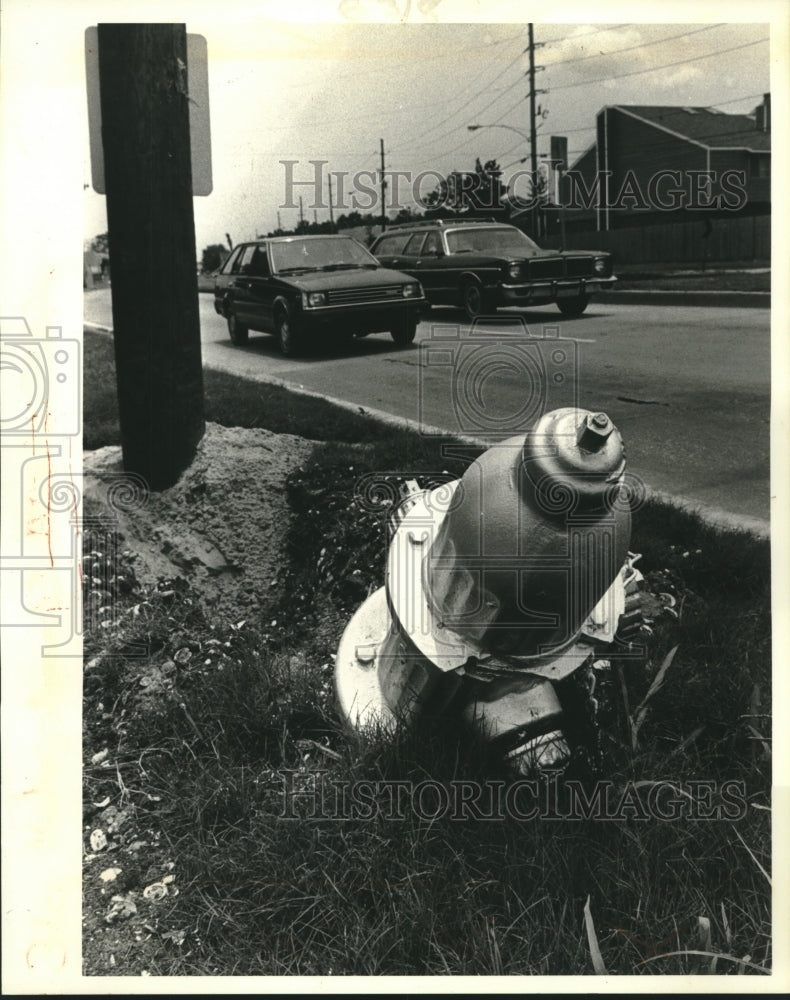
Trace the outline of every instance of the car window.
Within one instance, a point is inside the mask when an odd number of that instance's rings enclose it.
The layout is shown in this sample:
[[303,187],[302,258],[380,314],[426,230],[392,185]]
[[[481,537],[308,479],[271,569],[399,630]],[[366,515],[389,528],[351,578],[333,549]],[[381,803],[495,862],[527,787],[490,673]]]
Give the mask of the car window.
[[400,233],[383,237],[376,246],[375,253],[379,255],[384,255],[397,254],[401,253],[409,237],[410,233]]
[[[240,258],[240,262],[238,272],[245,274],[251,274],[250,267],[256,248],[254,245],[248,245],[245,248]],[[236,269],[234,268],[233,273],[237,273]]]
[[221,274],[227,274],[232,273],[232,269],[237,265],[242,247],[237,247],[232,252],[221,268]]
[[425,238],[425,233],[423,232],[412,234],[402,252],[406,255],[418,256],[420,252],[420,249]]
[[268,277],[270,272],[266,250],[266,247],[255,247],[251,263],[249,272],[252,276],[261,277]]
[[532,254],[538,252],[538,247],[524,233],[512,226],[493,226],[482,228],[472,228],[449,231],[446,237],[450,253],[467,252],[494,252],[511,251]]
[[379,266],[374,256],[358,242],[348,237],[332,236],[310,236],[303,238],[290,238],[280,241],[274,241],[269,244],[271,253],[273,272],[278,273],[285,273],[289,271],[330,270],[346,268],[375,268]]
[[441,242],[439,234],[432,230],[428,235],[422,250],[422,254],[431,254],[435,255],[441,252]]

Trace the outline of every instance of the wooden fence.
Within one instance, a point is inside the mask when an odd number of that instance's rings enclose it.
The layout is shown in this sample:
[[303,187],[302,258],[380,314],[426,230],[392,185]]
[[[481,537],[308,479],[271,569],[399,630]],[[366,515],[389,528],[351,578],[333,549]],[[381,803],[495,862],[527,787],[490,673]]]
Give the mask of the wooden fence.
[[[769,261],[771,254],[770,215],[756,215],[727,218],[711,218],[708,226],[699,217],[693,221],[650,224],[606,231],[574,231],[569,226],[564,249],[597,249],[610,252],[615,262],[642,263],[672,262],[685,263],[740,261]],[[540,238],[540,244],[546,248],[559,248],[560,235],[554,234]]]

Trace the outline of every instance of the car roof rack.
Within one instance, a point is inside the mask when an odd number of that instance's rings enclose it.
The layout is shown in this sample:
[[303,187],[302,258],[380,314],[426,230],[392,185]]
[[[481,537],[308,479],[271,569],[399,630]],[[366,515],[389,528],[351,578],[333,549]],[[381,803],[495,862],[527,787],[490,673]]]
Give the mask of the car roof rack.
[[503,220],[490,217],[467,219],[462,217],[450,218],[443,218],[413,220],[415,221],[389,224],[386,229],[385,232],[407,228],[414,228],[422,226],[439,226],[480,224],[482,223],[489,224],[493,223],[500,224]]

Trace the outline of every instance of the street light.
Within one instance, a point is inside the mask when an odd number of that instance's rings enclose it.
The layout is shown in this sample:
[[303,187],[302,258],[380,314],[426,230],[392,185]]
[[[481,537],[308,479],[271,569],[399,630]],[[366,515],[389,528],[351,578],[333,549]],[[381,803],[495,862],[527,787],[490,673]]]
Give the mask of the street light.
[[472,124],[467,126],[468,131],[475,131],[484,128],[503,128],[515,132],[521,136],[526,142],[530,143],[530,138],[526,133],[515,127],[509,125],[497,123],[490,124]]
[[514,166],[517,164],[522,164],[528,161],[529,157],[526,156],[519,159],[506,164],[502,168],[502,170],[505,170],[512,166]]

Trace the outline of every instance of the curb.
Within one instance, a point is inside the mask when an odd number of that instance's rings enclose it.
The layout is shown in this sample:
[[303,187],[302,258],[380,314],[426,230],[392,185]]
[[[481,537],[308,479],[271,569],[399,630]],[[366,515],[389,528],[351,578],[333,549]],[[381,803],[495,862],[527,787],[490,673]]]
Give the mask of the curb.
[[643,305],[677,305],[718,307],[771,308],[771,292],[709,291],[698,290],[680,291],[658,291],[622,289],[595,293],[591,301],[596,302]]
[[[341,410],[361,420],[376,423],[389,430],[402,430],[417,434],[422,437],[445,438],[465,447],[486,450],[497,444],[485,439],[454,432],[431,425],[427,425],[406,417],[399,417],[372,407],[367,407],[301,387],[272,375],[249,375],[244,377],[256,382],[279,387],[303,398],[320,400],[325,404]],[[656,499],[695,514],[708,524],[729,530],[742,530],[761,537],[770,537],[770,522],[747,515],[740,515],[696,501],[691,498],[654,489],[645,484],[645,494],[647,499]],[[221,365],[204,363],[205,367],[239,377],[238,372]],[[84,327],[93,331],[111,334],[112,330],[96,324],[84,323]]]
[[[483,451],[495,446],[497,442],[450,431],[403,417],[398,417],[371,407],[366,407],[299,387],[272,376],[265,376],[254,381],[265,382],[286,389],[301,397],[319,399],[325,403],[343,410],[365,420],[376,423],[388,429],[405,430],[423,437],[444,438],[463,446]],[[742,530],[761,537],[770,537],[770,522],[747,515],[739,515],[701,502],[685,496],[655,489],[645,484],[645,499],[655,499],[697,515],[705,522],[712,526],[732,530]]]

